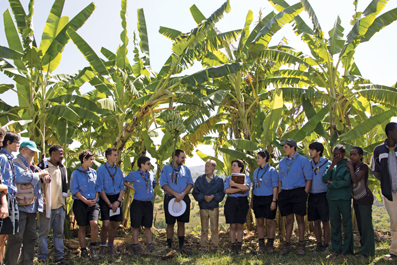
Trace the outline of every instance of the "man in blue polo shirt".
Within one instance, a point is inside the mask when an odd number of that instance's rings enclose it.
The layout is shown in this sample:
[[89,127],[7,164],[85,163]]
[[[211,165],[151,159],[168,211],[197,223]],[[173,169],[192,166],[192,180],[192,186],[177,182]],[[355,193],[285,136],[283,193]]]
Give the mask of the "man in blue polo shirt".
[[[314,230],[317,242],[317,247],[315,252],[328,252],[329,250],[330,231],[329,216],[329,212],[328,201],[326,197],[327,191],[327,183],[322,182],[322,177],[325,172],[327,168],[331,163],[328,159],[322,157],[324,149],[323,144],[318,142],[314,142],[309,145],[310,152],[309,150],[310,157],[313,159],[310,162],[313,172],[313,180],[311,188],[309,193],[308,204],[308,221],[314,221]],[[322,234],[321,223],[323,224],[324,234],[324,245],[322,242]]]
[[[177,220],[177,229],[180,252],[185,255],[189,252],[184,246],[185,223],[189,222],[190,208],[190,199],[188,194],[193,187],[193,182],[190,171],[187,167],[183,165],[185,158],[185,152],[177,148],[175,151],[174,161],[163,167],[160,177],[160,182],[161,188],[165,191],[164,202],[164,209],[167,226],[166,230],[167,232],[167,243],[169,248],[172,248],[172,240],[174,232],[174,225]],[[168,202],[175,197],[176,202],[185,201],[186,205],[186,210],[180,217],[173,217],[168,210]]]
[[[105,151],[105,155],[107,162],[99,167],[97,171],[98,179],[97,178],[98,185],[101,191],[99,203],[100,207],[102,224],[101,235],[101,241],[99,255],[101,257],[105,256],[108,252],[112,256],[117,256],[120,254],[116,249],[114,245],[114,240],[117,229],[117,222],[121,222],[123,220],[122,213],[122,202],[123,194],[125,189],[124,184],[124,176],[120,168],[116,166],[118,159],[117,148],[109,148]],[[110,216],[110,211],[116,212],[119,207],[121,212],[119,214]],[[108,244],[106,248],[106,240],[108,237]]]
[[313,176],[313,171],[310,165],[310,161],[306,158],[298,154],[296,150],[297,144],[295,140],[291,139],[287,139],[280,144],[283,148],[286,157],[281,160],[279,164],[279,188],[281,188],[278,199],[281,216],[286,216],[286,233],[285,244],[281,252],[281,255],[287,255],[292,249],[290,242],[294,221],[294,216],[295,214],[298,225],[299,235],[299,243],[297,247],[297,255],[305,255],[305,240],[304,242],[305,226],[304,217],[306,214],[306,203],[309,191],[311,187]]
[[[139,169],[128,174],[124,180],[126,186],[132,188],[135,192],[133,201],[130,207],[130,214],[133,242],[133,252],[138,255],[141,254],[141,249],[138,243],[139,229],[141,226],[145,226],[145,234],[147,246],[146,248],[146,252],[153,252],[154,248],[152,244],[152,235],[151,230],[153,219],[153,205],[152,201],[154,197],[154,189],[157,184],[155,180],[154,175],[150,173],[151,163],[149,158],[145,156],[141,156],[137,162]],[[132,182],[134,186],[132,186],[127,182]]]
[[38,168],[33,165],[33,159],[36,153],[40,152],[33,141],[27,141],[20,144],[20,148],[18,156],[13,161],[16,173],[16,177],[15,181],[19,189],[16,196],[18,198],[24,198],[22,187],[18,184],[32,184],[29,188],[33,189],[35,197],[29,197],[29,201],[20,201],[18,206],[19,210],[19,232],[14,235],[10,235],[7,241],[5,256],[5,264],[33,264],[34,252],[34,248],[37,237],[37,212],[43,212],[43,197],[41,189],[41,182],[49,183],[51,178],[46,170],[38,170]]

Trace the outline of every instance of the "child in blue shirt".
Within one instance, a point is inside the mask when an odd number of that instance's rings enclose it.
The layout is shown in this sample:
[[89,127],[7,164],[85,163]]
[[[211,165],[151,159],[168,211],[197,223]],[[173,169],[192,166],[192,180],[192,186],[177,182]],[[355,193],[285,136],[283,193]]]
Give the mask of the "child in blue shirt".
[[70,188],[74,201],[73,206],[73,210],[79,229],[78,236],[80,244],[82,259],[88,259],[88,253],[86,247],[86,241],[85,237],[87,225],[90,225],[91,231],[91,243],[90,250],[92,259],[98,259],[96,243],[98,232],[98,225],[99,207],[98,200],[100,189],[97,182],[97,172],[91,168],[94,160],[92,152],[84,150],[78,155],[81,162],[81,167],[72,172]]
[[[130,207],[130,214],[132,230],[133,244],[133,250],[135,254],[140,254],[141,250],[138,243],[139,229],[141,226],[145,226],[145,234],[147,245],[146,252],[153,252],[154,248],[152,244],[152,237],[151,230],[153,219],[153,205],[152,201],[154,197],[154,189],[156,185],[156,182],[153,175],[149,171],[151,167],[151,163],[149,158],[145,156],[141,156],[137,162],[139,169],[128,174],[124,180],[126,186],[132,188],[135,192],[133,201]],[[133,186],[127,183],[132,181]]]

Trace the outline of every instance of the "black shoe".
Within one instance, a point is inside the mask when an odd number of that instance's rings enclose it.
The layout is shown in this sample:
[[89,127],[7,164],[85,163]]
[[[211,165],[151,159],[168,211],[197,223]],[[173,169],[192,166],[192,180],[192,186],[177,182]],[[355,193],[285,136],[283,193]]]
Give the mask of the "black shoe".
[[83,249],[85,250],[81,250],[81,258],[84,259],[88,259],[89,258],[87,249]]
[[185,246],[182,246],[182,248],[180,248],[180,253],[182,254],[186,254],[187,255],[191,254],[191,251],[185,248]]

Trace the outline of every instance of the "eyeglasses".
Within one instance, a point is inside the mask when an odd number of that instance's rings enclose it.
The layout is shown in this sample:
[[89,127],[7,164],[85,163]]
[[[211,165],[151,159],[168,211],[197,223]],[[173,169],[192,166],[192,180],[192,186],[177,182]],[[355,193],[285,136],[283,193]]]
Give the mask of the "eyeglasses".
[[18,141],[13,141],[13,143],[20,144],[20,142]]
[[150,162],[148,163],[145,164],[147,165],[152,165]]

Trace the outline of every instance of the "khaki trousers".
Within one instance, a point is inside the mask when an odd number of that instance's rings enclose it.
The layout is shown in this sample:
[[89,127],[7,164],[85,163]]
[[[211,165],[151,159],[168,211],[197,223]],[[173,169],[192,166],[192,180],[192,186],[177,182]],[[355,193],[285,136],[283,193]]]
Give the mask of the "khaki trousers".
[[201,225],[201,248],[204,250],[208,250],[208,237],[209,221],[210,219],[211,237],[211,248],[214,249],[218,249],[219,241],[218,233],[219,215],[219,208],[216,208],[212,210],[206,209],[201,209],[200,211]]
[[391,255],[392,254],[397,255],[397,195],[396,193],[392,193],[393,199],[393,201],[389,201],[388,199],[384,197],[384,201],[385,207],[389,215],[390,219],[390,229],[392,240],[391,245],[389,249]]

